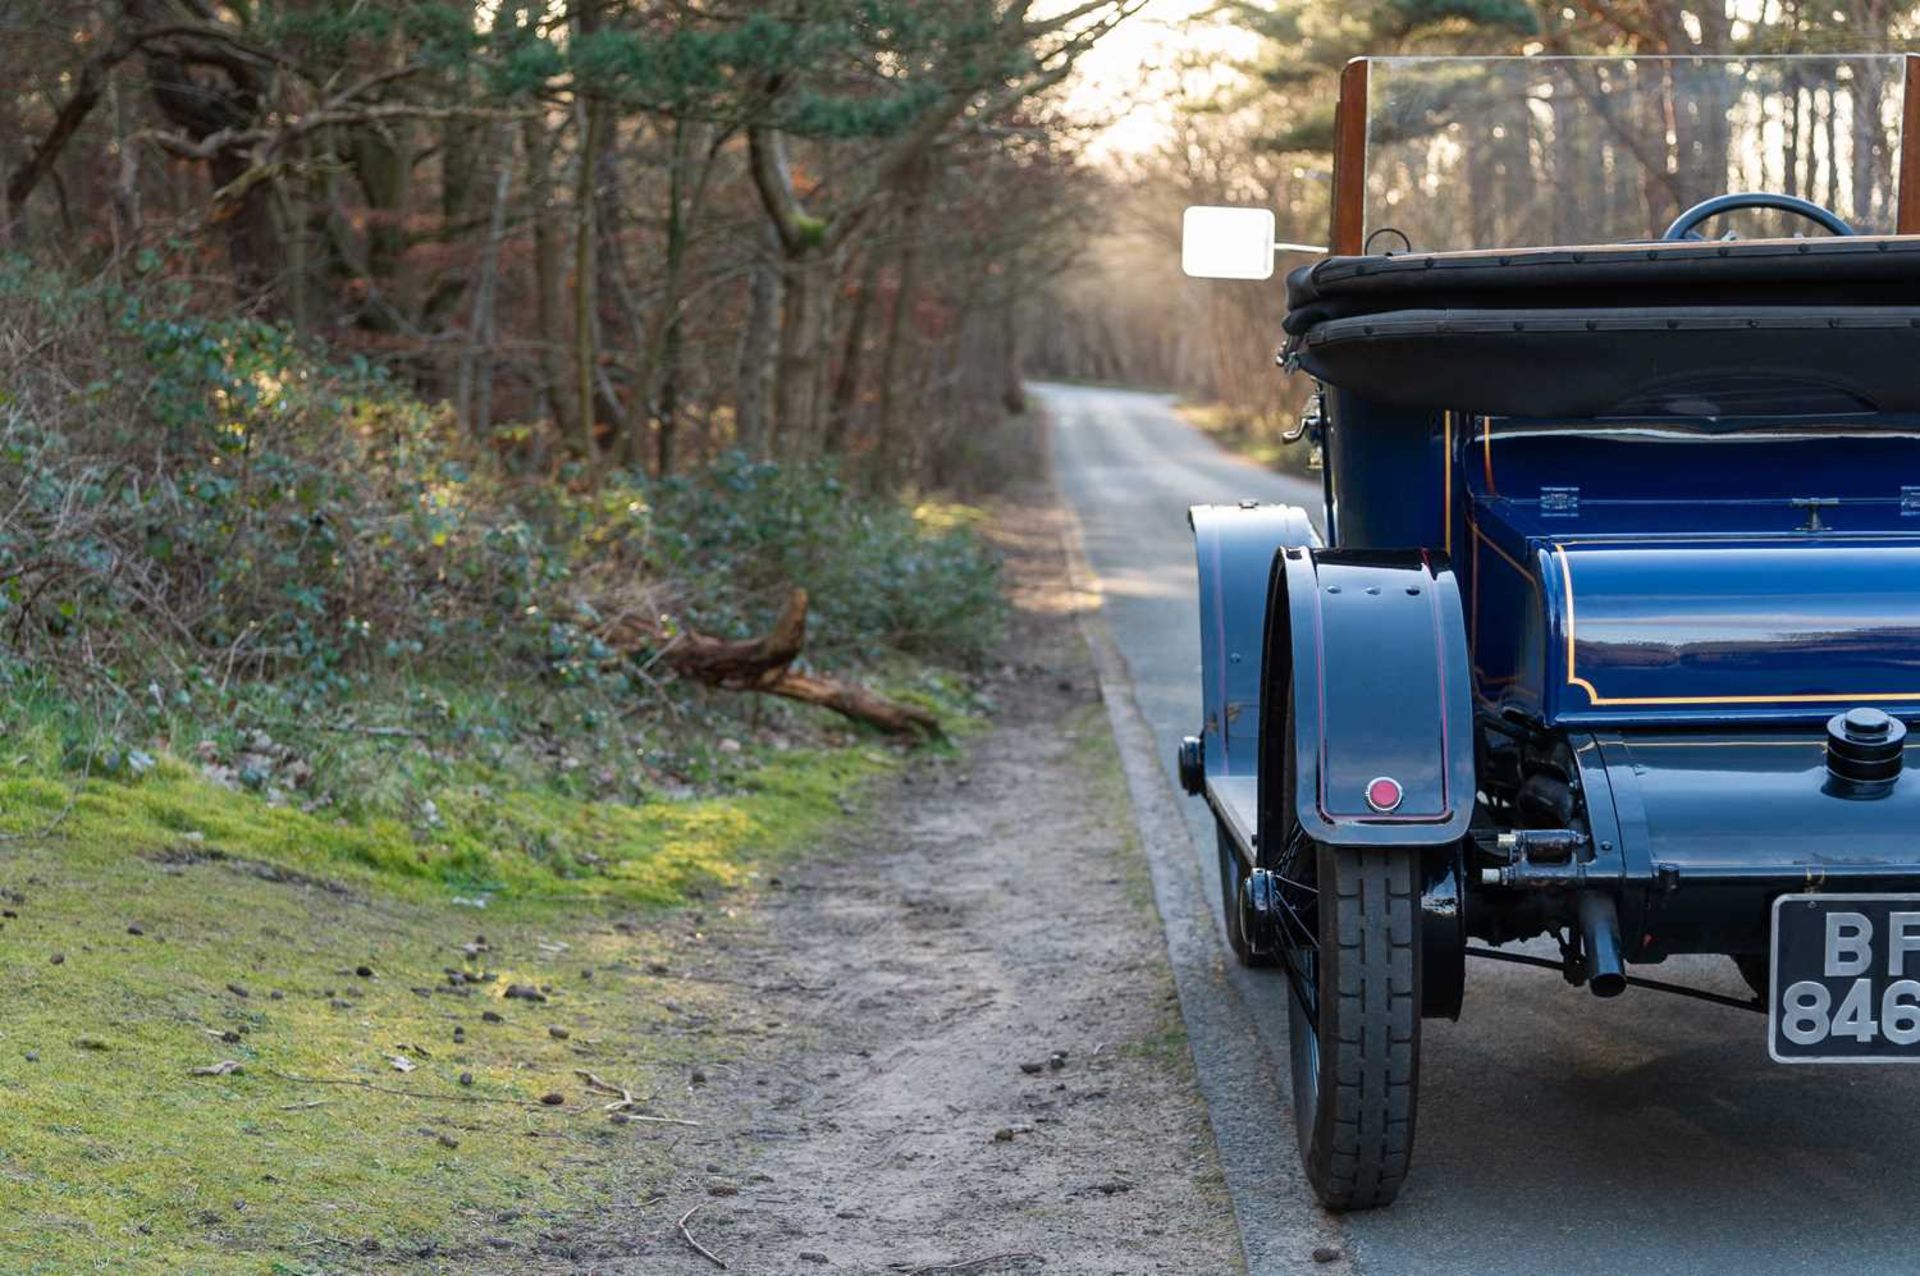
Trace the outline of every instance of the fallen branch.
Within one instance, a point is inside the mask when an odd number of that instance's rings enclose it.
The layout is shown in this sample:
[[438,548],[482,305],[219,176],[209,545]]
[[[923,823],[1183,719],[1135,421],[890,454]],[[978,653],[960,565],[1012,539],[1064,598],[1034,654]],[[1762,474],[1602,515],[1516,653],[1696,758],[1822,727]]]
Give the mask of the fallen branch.
[[678,1220],[676,1226],[681,1236],[690,1247],[721,1269],[726,1271],[728,1264],[703,1245],[693,1236],[688,1227],[688,1223],[692,1216],[710,1202],[700,1202],[684,1213]]
[[602,628],[600,636],[610,647],[632,658],[644,651],[658,652],[659,659],[680,676],[719,689],[763,693],[819,706],[892,735],[932,739],[941,735],[938,719],[926,709],[888,699],[861,685],[825,675],[798,672],[792,668],[804,645],[809,597],[804,589],[794,588],[770,631],[756,639],[726,640],[684,629],[674,629],[657,619],[629,614],[620,616]]
[[576,1069],[574,1074],[583,1081],[589,1091],[605,1095],[617,1096],[613,1102],[603,1105],[604,1110],[611,1112],[621,1111],[633,1106],[638,1102],[629,1090],[606,1082],[590,1071],[580,1069]]
[[700,1128],[701,1123],[697,1121],[633,1113],[623,1113],[625,1121],[636,1123],[646,1123],[665,1124],[693,1128]]

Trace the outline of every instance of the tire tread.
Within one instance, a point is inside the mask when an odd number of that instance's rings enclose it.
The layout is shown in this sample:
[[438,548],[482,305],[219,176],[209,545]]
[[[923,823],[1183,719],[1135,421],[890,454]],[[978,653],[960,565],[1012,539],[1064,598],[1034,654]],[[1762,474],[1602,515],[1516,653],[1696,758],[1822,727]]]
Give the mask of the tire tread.
[[1320,1035],[1322,1052],[1320,1104],[1330,1110],[1314,1122],[1313,1146],[1306,1150],[1309,1177],[1322,1203],[1335,1210],[1365,1209],[1385,1205],[1397,1194],[1408,1168],[1414,1132],[1419,1024],[1417,965],[1417,892],[1412,855],[1388,850],[1321,847],[1319,874],[1323,906],[1333,904],[1333,916],[1322,923],[1323,984]]

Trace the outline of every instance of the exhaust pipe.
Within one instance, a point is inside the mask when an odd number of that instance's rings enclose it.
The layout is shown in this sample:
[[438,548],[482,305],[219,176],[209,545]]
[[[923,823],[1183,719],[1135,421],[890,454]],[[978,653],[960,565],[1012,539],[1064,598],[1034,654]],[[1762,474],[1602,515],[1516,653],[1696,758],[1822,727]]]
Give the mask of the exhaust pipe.
[[1621,953],[1617,913],[1611,895],[1590,891],[1580,894],[1578,901],[1578,918],[1582,935],[1589,987],[1594,996],[1613,997],[1625,990],[1626,980]]

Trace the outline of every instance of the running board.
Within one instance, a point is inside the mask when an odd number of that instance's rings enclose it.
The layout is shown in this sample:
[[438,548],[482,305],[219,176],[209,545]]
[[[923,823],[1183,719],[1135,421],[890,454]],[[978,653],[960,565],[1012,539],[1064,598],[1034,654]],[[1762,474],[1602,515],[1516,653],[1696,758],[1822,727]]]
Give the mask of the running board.
[[1256,862],[1258,794],[1258,780],[1256,776],[1209,776],[1206,781],[1205,794],[1209,805],[1248,865],[1252,866]]

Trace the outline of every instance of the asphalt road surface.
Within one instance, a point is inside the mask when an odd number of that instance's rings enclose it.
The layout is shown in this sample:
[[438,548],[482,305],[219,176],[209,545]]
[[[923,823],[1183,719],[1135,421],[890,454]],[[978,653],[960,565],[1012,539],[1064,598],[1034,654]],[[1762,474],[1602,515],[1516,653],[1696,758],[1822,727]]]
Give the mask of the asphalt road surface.
[[[1179,798],[1180,817],[1143,819],[1197,1063],[1253,1273],[1312,1271],[1309,1242],[1339,1245],[1347,1261],[1333,1265],[1371,1276],[1670,1276],[1920,1272],[1920,1073],[1897,1067],[1785,1067],[1769,1062],[1759,1015],[1637,989],[1606,1003],[1544,971],[1471,962],[1462,1020],[1425,1022],[1414,1171],[1395,1206],[1335,1220],[1316,1211],[1297,1168],[1287,1096],[1284,990],[1277,975],[1240,969],[1214,949],[1201,969],[1192,920],[1219,898],[1211,820],[1200,800]],[[1135,752],[1151,749],[1171,785],[1176,741],[1199,726],[1199,658],[1194,571],[1184,512],[1190,504],[1251,498],[1320,508],[1318,487],[1237,461],[1181,422],[1164,396],[1096,388],[1036,387],[1053,420],[1055,477],[1080,523],[1086,558],[1103,594],[1103,621],[1144,724]],[[1728,962],[1701,958],[1671,960],[1652,973],[1667,979],[1745,996]]]

